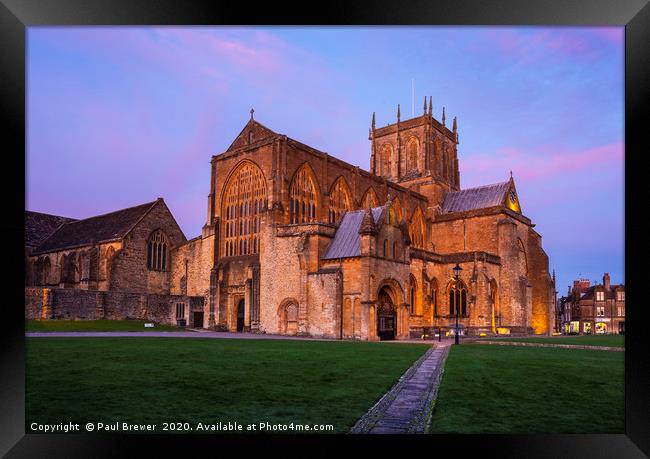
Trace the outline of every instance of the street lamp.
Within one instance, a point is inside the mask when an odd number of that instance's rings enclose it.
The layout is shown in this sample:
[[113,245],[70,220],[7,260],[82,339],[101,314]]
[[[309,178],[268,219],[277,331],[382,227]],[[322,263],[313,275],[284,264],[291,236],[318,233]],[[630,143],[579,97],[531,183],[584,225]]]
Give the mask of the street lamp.
[[462,269],[457,262],[457,264],[453,269],[455,280],[455,291],[454,295],[455,309],[455,336],[454,334],[455,340],[455,345],[459,345],[458,324],[458,318],[459,308],[458,301],[461,297],[456,293],[459,292],[459,276]]

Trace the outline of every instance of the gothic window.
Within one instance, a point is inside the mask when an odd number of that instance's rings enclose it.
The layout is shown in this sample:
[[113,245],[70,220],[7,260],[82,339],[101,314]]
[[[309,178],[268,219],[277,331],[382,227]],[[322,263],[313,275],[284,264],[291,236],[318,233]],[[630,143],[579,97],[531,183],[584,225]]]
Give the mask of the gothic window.
[[161,230],[155,230],[148,239],[147,262],[147,266],[149,270],[160,271],[166,271],[168,264],[168,254],[169,244],[167,238]]
[[410,279],[410,314],[416,314],[416,310],[417,290],[417,284],[415,279],[411,274]]
[[455,281],[451,281],[449,289],[449,314],[453,316],[454,315],[458,314],[462,316],[467,316],[467,290],[465,286],[460,280],[457,286]]
[[395,240],[393,243],[392,251],[392,255],[393,259],[397,259],[397,243]]
[[391,177],[391,162],[393,154],[393,150],[392,145],[388,144],[384,144],[381,148],[380,155],[379,175],[383,177]]
[[393,225],[398,225],[401,221],[403,217],[402,208],[400,203],[399,198],[395,198],[392,202],[389,209],[389,223]]
[[411,222],[409,229],[410,236],[411,242],[414,247],[423,248],[425,247],[424,239],[425,235],[425,228],[423,215],[421,209],[418,207],[414,213]]
[[385,238],[383,245],[383,254],[384,258],[387,257],[387,244],[388,242]]
[[40,282],[43,285],[49,285],[51,277],[51,264],[50,259],[49,257],[45,257],[42,267],[42,273],[41,277]]
[[349,189],[343,177],[339,177],[331,188],[330,195],[330,200],[328,216],[328,222],[331,224],[336,224],[340,219],[344,212],[352,209],[352,201]]
[[225,256],[236,256],[260,253],[261,214],[268,206],[266,183],[261,170],[253,162],[245,161],[237,167],[226,184],[222,202],[223,230],[224,237],[223,252]]
[[431,303],[433,308],[434,316],[434,317],[438,316],[438,304],[437,300],[438,292],[437,282],[434,278],[431,283]]
[[318,202],[317,197],[317,191],[311,170],[305,163],[298,171],[294,177],[290,187],[290,224],[303,223],[316,221],[317,217]]
[[408,140],[407,147],[407,171],[418,170],[418,157],[419,143],[416,137],[412,137]]
[[366,192],[363,197],[362,200],[362,206],[364,209],[377,207],[378,205],[378,201],[377,196],[373,188],[371,186]]

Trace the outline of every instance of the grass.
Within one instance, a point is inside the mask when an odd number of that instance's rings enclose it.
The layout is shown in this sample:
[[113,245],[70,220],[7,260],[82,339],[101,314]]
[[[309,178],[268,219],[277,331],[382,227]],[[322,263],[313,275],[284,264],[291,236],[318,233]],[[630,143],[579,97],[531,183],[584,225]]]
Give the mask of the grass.
[[625,341],[625,335],[578,335],[570,336],[544,337],[525,337],[501,338],[497,338],[498,340],[520,342],[559,344],[572,344],[586,346],[624,347]]
[[460,346],[451,346],[432,420],[431,433],[624,433],[624,353],[607,351],[555,348],[538,348],[467,344]]
[[26,331],[31,332],[74,332],[83,331],[87,332],[120,331],[189,331],[184,328],[156,323],[153,328],[145,328],[144,324],[151,321],[137,320],[31,320],[26,320]]
[[27,338],[26,383],[26,409],[27,427],[31,422],[48,423],[74,422],[83,425],[87,422],[107,422],[160,423],[164,421],[197,423],[239,422],[244,425],[263,422],[276,423],[333,424],[336,432],[345,432],[392,386],[403,372],[427,350],[428,346],[416,344],[399,344],[282,340],[190,339],[125,337],[121,338]]

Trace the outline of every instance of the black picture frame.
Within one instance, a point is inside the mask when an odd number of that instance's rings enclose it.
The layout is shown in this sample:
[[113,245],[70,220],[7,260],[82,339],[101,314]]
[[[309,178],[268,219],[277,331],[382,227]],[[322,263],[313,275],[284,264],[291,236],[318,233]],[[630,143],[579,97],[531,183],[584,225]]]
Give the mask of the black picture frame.
[[[503,457],[641,457],[650,454],[649,416],[650,410],[650,373],[648,345],[643,336],[648,313],[641,299],[644,254],[648,250],[642,238],[650,233],[647,216],[636,211],[646,209],[648,192],[642,176],[644,155],[648,155],[646,126],[650,79],[650,7],[647,0],[459,0],[361,3],[354,1],[280,6],[275,1],[253,5],[245,2],[210,2],[158,0],[0,0],[0,85],[4,131],[5,189],[4,217],[1,228],[5,251],[4,300],[1,355],[2,381],[0,421],[0,452],[8,457],[105,457],[149,454],[162,449],[165,453],[189,455],[200,449],[212,454],[270,454],[274,452],[316,457],[355,454],[368,455],[370,450],[387,454],[387,447],[405,455],[494,454]],[[243,24],[379,25],[518,25],[625,26],[625,119],[626,273],[627,319],[625,364],[626,374],[626,420],[625,435],[512,435],[444,436],[395,437],[389,436],[360,437],[266,436],[247,437],[224,436],[106,435],[80,434],[61,435],[25,434],[25,396],[24,392],[25,356],[23,289],[24,201],[18,198],[25,189],[25,52],[27,27],[50,25],[195,25]],[[557,203],[561,205],[577,205],[581,203]]]

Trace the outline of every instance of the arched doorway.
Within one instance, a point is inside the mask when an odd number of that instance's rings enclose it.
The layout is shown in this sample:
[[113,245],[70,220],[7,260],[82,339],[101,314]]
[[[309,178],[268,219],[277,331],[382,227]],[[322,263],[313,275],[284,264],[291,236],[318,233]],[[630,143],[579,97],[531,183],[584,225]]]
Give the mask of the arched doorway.
[[245,304],[244,299],[242,299],[238,302],[237,311],[237,329],[236,327],[237,332],[242,332],[244,328],[245,308]]
[[397,326],[397,320],[396,309],[394,303],[387,287],[383,287],[380,291],[378,296],[377,319],[377,334],[380,340],[394,340],[396,336]]

